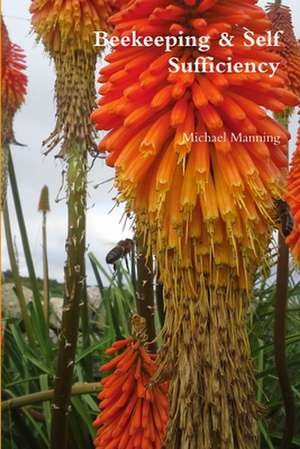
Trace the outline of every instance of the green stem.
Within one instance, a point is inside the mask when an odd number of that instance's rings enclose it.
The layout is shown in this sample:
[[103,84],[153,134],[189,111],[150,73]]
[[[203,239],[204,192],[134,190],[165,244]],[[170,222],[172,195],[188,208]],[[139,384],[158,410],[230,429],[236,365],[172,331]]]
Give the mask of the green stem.
[[21,237],[27,266],[33,294],[34,302],[37,312],[42,323],[43,321],[43,313],[37,281],[32,258],[31,253],[30,247],[25,224],[19,193],[17,183],[13,162],[12,156],[9,147],[7,148],[8,156],[8,165],[9,177],[14,201]]
[[31,326],[31,324],[27,308],[25,297],[23,291],[21,279],[19,273],[18,266],[15,254],[12,236],[7,202],[5,200],[3,210],[3,216],[5,232],[7,244],[7,248],[13,277],[15,286],[16,295],[19,301],[21,312],[22,319],[24,323],[25,329],[28,339],[30,345],[33,345],[34,341]]
[[280,234],[278,243],[279,247],[276,290],[275,299],[274,335],[275,361],[281,391],[285,408],[285,427],[280,447],[280,449],[288,449],[290,446],[293,439],[295,428],[295,410],[294,397],[289,378],[289,374],[286,356],[286,346],[285,342],[286,332],[286,314],[288,301],[289,251],[284,239]]
[[43,213],[42,237],[43,243],[42,242],[43,253],[43,288],[44,302],[43,304],[45,321],[48,329],[49,326],[49,271],[48,267],[47,244],[47,233],[46,222],[47,218],[46,217],[47,214],[44,210]]
[[138,283],[137,306],[137,310],[138,314],[145,318],[146,322],[146,328],[148,339],[150,343],[150,347],[152,351],[156,351],[156,344],[152,341],[156,338],[154,315],[154,305],[153,274],[153,265],[151,256],[147,258],[142,242],[138,240],[137,245],[137,263]]
[[[52,389],[50,390],[46,390],[26,395],[21,396],[7,400],[2,402],[1,406],[2,410],[12,409],[17,408],[23,407],[42,402],[52,400],[54,396],[54,390]],[[82,383],[74,384],[71,389],[71,395],[74,396],[78,395],[96,393],[101,390],[101,385],[98,381],[97,383]]]
[[[295,430],[295,407],[293,391],[290,382],[286,352],[287,314],[288,300],[289,264],[289,250],[282,235],[279,232],[278,245],[278,251],[277,274],[275,300],[274,333],[273,337],[274,341],[274,350],[276,370],[278,374],[279,382],[285,409],[285,426],[281,443],[279,449],[288,449],[292,442]],[[277,114],[277,118],[282,125],[288,129],[289,125],[289,118],[292,112],[291,108],[280,114]]]
[[83,273],[85,250],[86,192],[86,174],[87,156],[85,151],[77,144],[70,150],[68,158],[67,184],[68,222],[68,234],[66,244],[67,257],[65,267],[65,278],[64,303],[55,382],[51,434],[51,449],[66,449],[68,434],[68,416],[70,412],[70,400],[72,380],[74,368],[79,323],[80,303],[82,299],[83,287],[85,280]]
[[163,291],[163,283],[158,280],[156,284],[156,301],[159,318],[160,324],[162,328],[164,326],[165,318],[164,300]]
[[[81,325],[82,330],[82,334],[83,350],[87,349],[91,345],[89,325],[88,308],[88,297],[87,292],[86,277],[85,272],[86,274],[85,259],[82,268],[82,274],[83,286],[82,297],[80,305]],[[91,379],[93,374],[92,371],[92,356],[90,355],[85,358],[84,362],[84,366],[88,379]]]

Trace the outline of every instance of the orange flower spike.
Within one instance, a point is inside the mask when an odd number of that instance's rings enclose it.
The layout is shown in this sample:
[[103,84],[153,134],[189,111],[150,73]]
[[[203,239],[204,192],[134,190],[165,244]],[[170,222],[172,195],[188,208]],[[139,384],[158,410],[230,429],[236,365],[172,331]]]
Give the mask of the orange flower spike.
[[[150,378],[148,370],[155,372],[156,368],[154,359],[144,350],[144,332],[139,329],[133,337],[113,343],[112,347],[108,349],[109,353],[117,349],[122,352],[109,362],[101,367],[101,372],[113,369],[114,382],[107,384],[104,377],[102,384],[106,399],[100,403],[101,412],[93,424],[97,429],[95,444],[96,449],[108,448],[113,449],[125,449],[129,447],[136,447],[150,449],[160,449],[162,444],[168,416],[168,401],[159,384],[149,388]],[[132,318],[137,321],[137,315]],[[156,445],[159,440],[161,445]]]
[[8,155],[7,144],[12,142],[16,143],[13,127],[14,116],[23,103],[27,92],[27,77],[25,73],[26,66],[25,63],[25,56],[22,49],[18,45],[14,44],[10,41],[8,33],[2,17],[1,18],[1,127],[0,172],[0,210],[1,212],[6,199],[7,181]]
[[[232,449],[237,445],[253,449],[256,445],[256,429],[257,407],[251,386],[253,377],[244,322],[247,291],[251,285],[253,271],[263,260],[273,222],[274,199],[282,194],[284,183],[284,153],[269,142],[264,142],[264,136],[280,136],[283,148],[290,135],[268,116],[265,108],[278,111],[298,103],[298,98],[286,89],[287,77],[280,68],[272,79],[268,73],[187,73],[182,70],[170,74],[168,58],[176,55],[180,63],[193,63],[202,52],[177,46],[168,54],[163,47],[146,47],[134,50],[119,46],[107,58],[108,64],[103,70],[99,81],[111,84],[102,91],[103,98],[92,118],[98,129],[111,129],[99,148],[110,152],[106,163],[115,166],[119,197],[135,215],[136,230],[143,238],[156,258],[166,294],[166,322],[163,332],[164,342],[158,371],[154,377],[161,378],[168,372],[171,376],[170,392],[172,413],[165,443],[167,449],[176,445],[197,449],[209,449],[212,440],[217,448],[225,443]],[[246,27],[258,36],[264,35],[270,26],[263,10],[252,0],[201,1],[157,0],[147,1],[134,0],[122,4],[122,10],[110,18],[115,27],[114,33],[128,35],[134,30],[138,36],[150,35],[207,34],[211,35],[211,47],[205,55],[227,56],[228,50],[220,52],[215,44],[219,34],[225,30],[235,35],[237,45],[229,49],[234,62],[278,61],[278,55],[256,45],[246,50],[242,45],[242,35]],[[147,442],[142,441],[141,447],[146,449],[148,441],[157,441],[150,426],[160,425],[164,418],[156,413],[145,433]],[[215,354],[213,367],[205,342],[209,341],[225,358],[218,364],[219,356]],[[234,401],[220,380],[221,370],[228,384],[238,385]],[[239,412],[247,408],[252,424],[245,423]],[[224,328],[217,325],[221,322],[230,338],[224,343],[221,337],[215,342],[215,335],[224,335]],[[126,106],[109,109],[110,98]],[[135,69],[128,72],[117,61],[126,58],[126,66]],[[141,442],[137,437],[126,442],[130,447]],[[212,324],[199,328],[199,318]],[[211,387],[213,377],[218,388],[217,396]],[[232,404],[230,409],[224,411],[224,404]],[[137,361],[137,373],[141,370],[141,362]],[[189,422],[189,428],[182,427],[182,422]],[[151,398],[150,391],[146,389],[146,397]],[[192,373],[200,371],[200,375],[196,378]],[[237,349],[236,341],[244,342]],[[224,320],[230,310],[230,320]],[[207,407],[207,413],[198,413]],[[143,389],[140,383],[139,397]],[[233,328],[238,335],[232,335]]]
[[15,140],[13,129],[13,119],[15,114],[23,103],[27,92],[27,77],[25,73],[26,66],[25,63],[25,56],[23,50],[18,45],[14,44],[10,41],[6,27],[2,18],[1,19],[1,34],[2,38],[1,43],[2,48],[1,81],[2,85],[1,94],[2,120],[2,142],[10,142]]
[[291,89],[296,95],[300,95],[300,46],[295,35],[292,23],[292,15],[290,7],[276,2],[274,3],[268,3],[266,8],[268,17],[272,24],[272,29],[273,33],[279,30],[283,31],[281,38],[282,46],[273,50],[281,55],[285,63],[285,68],[287,72],[289,84]]
[[30,11],[32,15],[32,23],[36,31],[50,52],[61,51],[67,51],[69,46],[73,47],[79,50],[83,50],[88,53],[98,51],[94,45],[94,30],[101,30],[106,28],[105,22],[108,18],[108,11],[107,7],[108,3],[103,0],[87,0],[83,3],[78,0],[32,0]]
[[[47,146],[46,154],[59,145],[60,150],[58,155],[66,160],[76,140],[84,152],[96,150],[95,135],[94,130],[89,119],[89,115],[95,107],[95,73],[96,59],[100,49],[95,44],[95,30],[108,30],[108,18],[114,1],[98,0],[31,0],[30,8],[33,28],[37,35],[37,39],[42,42],[49,55],[54,60],[56,73],[55,94],[57,108],[56,117],[56,124],[54,130],[45,142]],[[106,109],[106,113],[101,116],[107,120],[105,129],[109,129],[110,125],[118,126],[120,121],[117,111]],[[108,86],[106,92],[110,92],[110,102],[121,97],[121,92],[111,92],[113,86]],[[112,72],[118,69],[114,67]],[[109,113],[109,120],[106,119]]]

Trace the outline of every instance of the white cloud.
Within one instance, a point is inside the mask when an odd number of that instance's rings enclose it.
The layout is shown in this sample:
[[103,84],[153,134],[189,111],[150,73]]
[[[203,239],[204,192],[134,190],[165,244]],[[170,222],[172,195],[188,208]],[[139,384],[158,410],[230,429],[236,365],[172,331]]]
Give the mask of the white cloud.
[[[37,210],[40,191],[44,184],[48,185],[50,190],[51,212],[48,220],[50,275],[62,281],[65,255],[64,250],[64,245],[66,230],[66,210],[64,200],[58,203],[54,201],[61,184],[61,163],[53,158],[54,153],[46,157],[42,156],[42,141],[49,135],[54,125],[55,110],[53,97],[54,75],[53,66],[43,49],[42,45],[36,43],[34,36],[31,32],[30,17],[28,10],[31,0],[4,0],[3,9],[3,14],[12,41],[22,46],[26,54],[28,67],[27,72],[29,80],[28,91],[26,102],[16,117],[15,124],[17,140],[26,144],[28,148],[21,148],[13,147],[12,150],[26,223],[37,273],[40,277],[42,273],[41,243],[41,218]],[[122,226],[119,222],[122,215],[122,207],[116,209],[108,214],[113,205],[113,193],[109,191],[109,185],[105,184],[96,189],[92,186],[113,176],[113,171],[105,166],[103,161],[97,160],[90,177],[87,243],[90,249],[97,255],[102,262],[109,247],[123,237],[127,237],[131,231],[122,232]],[[20,254],[20,267],[22,274],[26,274],[26,268],[21,251],[21,245],[17,223],[12,204],[11,195],[9,197],[12,227]],[[293,16],[298,36],[300,29],[300,9],[298,5],[298,0],[288,0],[284,3],[293,8]],[[6,251],[4,244],[3,261],[4,269],[9,266]],[[296,128],[296,119],[294,116],[291,128],[294,136]],[[94,279],[88,264],[89,283],[93,283]],[[263,6],[268,2],[264,0],[259,3]]]

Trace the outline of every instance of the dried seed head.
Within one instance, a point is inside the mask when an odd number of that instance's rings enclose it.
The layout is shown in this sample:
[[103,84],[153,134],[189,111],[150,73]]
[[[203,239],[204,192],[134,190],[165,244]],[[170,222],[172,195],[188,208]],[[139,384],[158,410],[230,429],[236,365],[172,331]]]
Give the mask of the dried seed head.
[[42,189],[41,191],[39,203],[38,208],[38,210],[44,212],[48,212],[50,211],[49,198],[49,193],[48,186],[45,185]]

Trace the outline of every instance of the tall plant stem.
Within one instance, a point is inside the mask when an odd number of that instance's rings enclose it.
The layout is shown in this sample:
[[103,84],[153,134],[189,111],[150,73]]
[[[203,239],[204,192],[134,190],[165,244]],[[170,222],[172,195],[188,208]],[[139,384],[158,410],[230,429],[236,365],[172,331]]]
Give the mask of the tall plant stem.
[[40,319],[43,320],[43,312],[40,300],[40,296],[35,272],[28,238],[23,214],[20,197],[18,189],[16,177],[11,153],[9,147],[7,147],[8,159],[8,164],[9,178],[13,196],[17,216],[24,252],[25,258],[32,289],[34,301],[35,306]]
[[43,304],[45,320],[47,327],[49,326],[49,271],[48,266],[47,243],[47,229],[46,225],[47,221],[47,212],[43,211],[42,237],[43,243],[42,241],[43,249],[43,288],[44,302]]
[[[1,403],[1,408],[4,412],[4,410],[17,408],[24,407],[38,403],[53,400],[54,390],[44,390],[38,392],[25,395],[6,400]],[[99,392],[101,388],[101,384],[98,382],[93,383],[77,383],[72,386],[71,391],[71,396],[90,394]]]
[[[281,391],[285,409],[285,426],[281,443],[280,449],[288,449],[292,443],[295,427],[295,407],[293,391],[290,383],[286,353],[286,346],[285,341],[287,329],[288,288],[289,274],[289,250],[284,240],[283,236],[279,233],[278,244],[277,282],[276,284],[275,303],[274,330],[273,334],[274,344],[275,362]],[[285,112],[276,116],[283,126],[288,129],[289,123],[289,118],[293,110],[289,109]]]
[[288,449],[292,443],[295,427],[295,411],[294,396],[289,379],[289,375],[286,357],[286,347],[285,343],[286,331],[286,317],[288,298],[289,255],[289,251],[283,237],[280,234],[278,243],[279,249],[278,256],[277,279],[275,302],[274,336],[275,358],[275,362],[285,409],[285,427],[280,447],[280,449]]
[[[82,275],[83,285],[82,298],[80,303],[80,307],[81,325],[82,331],[83,349],[87,349],[90,345],[90,332],[89,327],[88,304],[88,297],[86,279],[86,272],[85,259],[82,268]],[[90,355],[85,358],[84,363],[85,370],[87,375],[88,379],[92,379],[92,358]]]
[[54,396],[52,416],[51,439],[51,449],[66,449],[68,434],[68,416],[70,412],[70,398],[78,331],[80,307],[85,279],[83,273],[85,250],[86,193],[86,175],[87,157],[86,153],[80,146],[74,144],[68,154],[67,187],[68,219],[68,234],[66,244],[67,259],[65,265],[64,302],[58,354],[58,358],[54,390]]
[[12,236],[9,216],[7,204],[5,200],[3,210],[3,216],[5,232],[7,244],[7,248],[13,277],[15,286],[16,295],[19,301],[21,312],[22,319],[24,323],[25,329],[30,345],[34,343],[29,315],[27,309],[25,297],[23,291],[21,279],[19,273],[18,266],[15,254]]
[[162,282],[159,280],[159,276],[156,285],[156,301],[159,318],[161,327],[163,327],[165,319],[164,299],[163,286]]
[[153,342],[156,336],[155,330],[154,311],[154,298],[153,279],[154,281],[153,272],[153,264],[151,256],[147,258],[143,244],[138,238],[137,240],[137,265],[138,281],[137,304],[137,311],[146,321],[146,329],[148,338],[150,343],[150,347],[152,351],[156,351],[156,346]]

